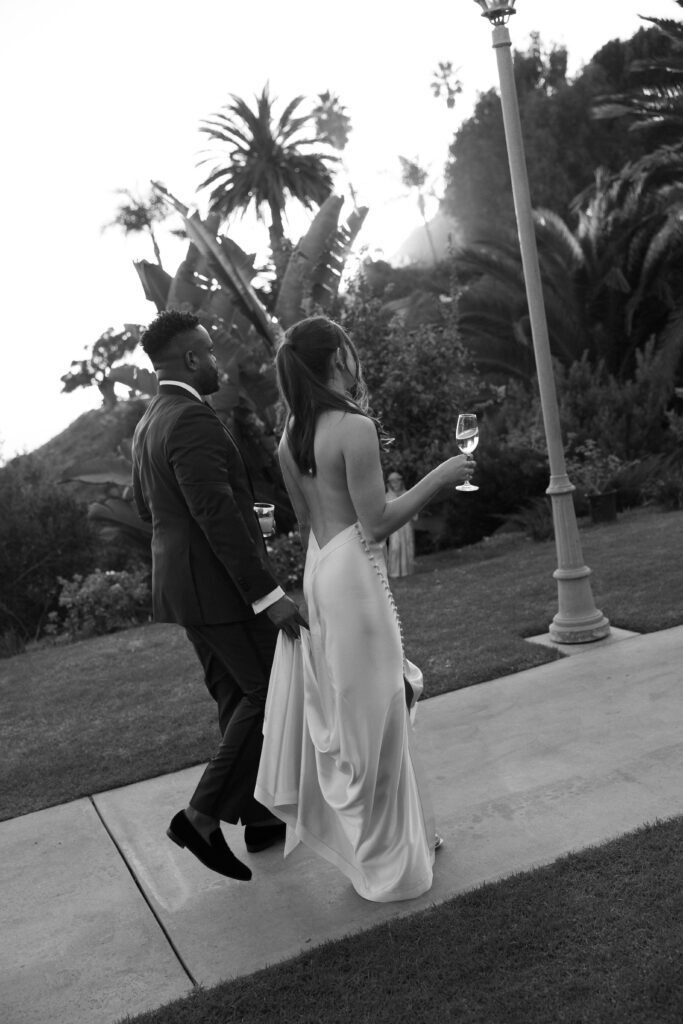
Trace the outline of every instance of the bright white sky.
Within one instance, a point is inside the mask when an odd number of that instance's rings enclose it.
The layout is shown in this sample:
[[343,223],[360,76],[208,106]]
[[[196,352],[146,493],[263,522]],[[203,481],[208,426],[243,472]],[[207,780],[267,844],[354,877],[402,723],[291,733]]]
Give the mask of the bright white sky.
[[[0,388],[0,456],[5,458],[40,445],[101,400],[95,388],[62,395],[60,378],[106,328],[150,321],[156,310],[144,299],[132,259],[153,257],[146,238],[124,240],[117,230],[100,231],[115,213],[117,188],[145,189],[150,178],[158,178],[190,206],[200,177],[194,162],[203,142],[197,125],[235,93],[251,100],[268,79],[273,94],[286,101],[298,94],[313,97],[326,89],[338,94],[352,118],[353,132],[344,157],[361,202],[371,207],[358,243],[390,256],[420,221],[414,198],[403,197],[397,155],[415,158],[430,168],[437,193],[449,143],[460,121],[470,114],[477,92],[497,84],[495,57],[490,47],[490,31],[473,0],[422,0],[418,5],[386,0],[348,0],[344,3],[213,0],[122,0],[110,4],[87,0],[0,0],[0,127],[1,135],[0,190],[4,203],[0,272],[4,291]],[[510,24],[513,46],[523,50],[533,29],[540,32],[545,45],[555,42],[568,46],[571,74],[611,37],[629,38],[642,24],[637,15],[680,18],[675,0],[521,0]],[[431,96],[430,81],[439,61],[452,61],[466,89],[452,112]],[[265,237],[244,221],[231,235],[250,252],[262,247]],[[185,249],[171,237],[164,239],[162,256],[172,272]],[[291,229],[295,241],[305,225],[299,220]]]

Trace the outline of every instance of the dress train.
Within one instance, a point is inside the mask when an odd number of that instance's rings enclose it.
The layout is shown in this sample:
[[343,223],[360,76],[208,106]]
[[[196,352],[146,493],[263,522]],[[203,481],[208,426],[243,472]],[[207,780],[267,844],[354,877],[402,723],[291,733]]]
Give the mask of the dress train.
[[382,545],[367,542],[358,523],[346,528],[320,549],[311,532],[303,584],[311,627],[295,643],[281,631],[272,670],[264,723],[264,744],[254,796],[289,825],[285,856],[301,841],[340,869],[363,898],[378,902],[411,899],[428,891],[433,881],[434,829],[431,805],[413,747],[413,730],[406,707],[403,674],[403,650],[399,621],[387,579]]

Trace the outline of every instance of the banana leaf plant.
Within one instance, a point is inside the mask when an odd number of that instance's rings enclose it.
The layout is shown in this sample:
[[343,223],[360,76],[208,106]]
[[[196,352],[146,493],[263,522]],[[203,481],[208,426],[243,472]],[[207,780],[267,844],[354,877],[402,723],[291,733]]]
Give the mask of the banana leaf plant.
[[96,524],[103,539],[112,542],[118,539],[123,539],[133,548],[145,557],[151,560],[151,547],[152,529],[151,525],[141,520],[131,499],[123,497],[109,497],[100,501],[95,501],[89,506],[88,517]]
[[[338,293],[345,262],[367,214],[367,208],[355,209],[344,224],[339,222],[343,200],[332,195],[321,205],[308,230],[294,249],[282,281],[273,317],[269,314],[251,284],[255,274],[254,259],[220,231],[217,217],[210,215],[203,220],[158,183],[152,183],[183,218],[189,241],[187,253],[173,277],[154,263],[143,260],[134,263],[147,299],[160,311],[171,309],[195,312],[213,336],[218,363],[223,372],[220,390],[211,398],[214,409],[237,435],[254,484],[257,499],[275,503],[277,524],[282,531],[292,529],[295,519],[282,480],[277,459],[278,430],[280,413],[273,356],[286,328],[304,316],[329,310]],[[107,460],[96,460],[70,467],[62,478],[117,486],[118,494],[92,503],[88,513],[109,536],[114,530],[141,550],[149,549],[150,527],[138,519],[131,498],[130,440],[126,450]],[[131,394],[155,394],[157,378],[151,373],[127,363],[110,370],[110,377],[131,388]]]
[[[112,327],[107,330],[95,341],[89,358],[72,362],[70,370],[60,378],[63,385],[62,392],[69,393],[80,387],[85,387],[95,384],[100,390],[105,408],[111,408],[116,404],[117,398],[114,389],[115,382],[119,381],[128,385],[131,395],[145,393],[150,385],[149,372],[125,363],[117,367],[113,365],[136,348],[140,340],[141,328],[134,324],[125,324],[123,331],[116,333]],[[140,387],[137,383],[138,375],[133,373],[134,369],[139,372]]]

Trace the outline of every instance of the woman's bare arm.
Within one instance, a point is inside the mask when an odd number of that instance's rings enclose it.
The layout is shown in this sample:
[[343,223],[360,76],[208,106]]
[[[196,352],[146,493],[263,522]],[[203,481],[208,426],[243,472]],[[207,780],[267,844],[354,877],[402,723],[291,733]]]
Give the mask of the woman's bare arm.
[[446,486],[455,486],[471,475],[472,461],[461,455],[443,462],[411,488],[391,501],[387,502],[380,459],[379,443],[374,423],[366,417],[358,415],[345,415],[338,429],[345,463],[348,489],[358,518],[365,532],[372,540],[380,542],[411,519]]

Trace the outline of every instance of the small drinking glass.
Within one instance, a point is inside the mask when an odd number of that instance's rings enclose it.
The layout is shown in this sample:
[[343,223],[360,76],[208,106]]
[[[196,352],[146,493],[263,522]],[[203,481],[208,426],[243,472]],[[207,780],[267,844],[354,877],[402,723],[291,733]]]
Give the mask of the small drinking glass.
[[[456,441],[461,452],[466,455],[471,455],[475,450],[478,444],[479,436],[479,430],[476,414],[470,413],[463,413],[458,416],[456,427]],[[479,490],[478,486],[472,485],[469,480],[460,485],[457,485],[455,490],[473,492]]]
[[262,534],[266,538],[273,537],[275,530],[275,525],[274,514],[275,508],[273,504],[265,503],[254,503],[254,510],[258,518]]

